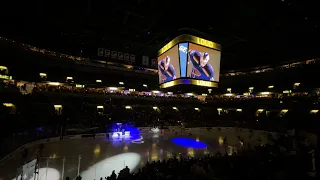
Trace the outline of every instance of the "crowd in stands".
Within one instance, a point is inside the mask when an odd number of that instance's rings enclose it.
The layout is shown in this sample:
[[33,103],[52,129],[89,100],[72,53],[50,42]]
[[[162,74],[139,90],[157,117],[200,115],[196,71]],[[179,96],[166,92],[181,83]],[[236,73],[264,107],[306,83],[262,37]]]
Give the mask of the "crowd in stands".
[[[118,174],[113,173],[108,177],[100,177],[103,179],[118,180],[125,179],[147,180],[156,179],[218,179],[222,180],[241,179],[308,179],[306,172],[314,172],[314,161],[315,147],[307,144],[305,138],[298,135],[300,131],[317,132],[319,113],[317,113],[319,102],[319,90],[312,93],[318,82],[317,78],[319,67],[319,58],[296,63],[283,65],[278,67],[241,72],[221,74],[220,84],[225,87],[221,95],[212,95],[208,93],[206,97],[163,94],[148,94],[141,92],[111,91],[107,88],[87,87],[76,87],[74,83],[50,86],[45,83],[35,83],[11,81],[0,82],[0,118],[1,122],[0,131],[0,157],[7,155],[15,149],[26,143],[40,139],[74,133],[71,129],[87,129],[91,132],[107,132],[110,124],[116,122],[133,122],[135,126],[158,126],[163,128],[167,126],[180,125],[187,127],[205,127],[224,126],[243,127],[253,129],[260,129],[285,133],[281,138],[271,140],[271,144],[242,151],[231,155],[219,153],[202,157],[189,157],[181,155],[176,158],[153,162],[148,162],[146,166],[131,174],[127,167]],[[94,62],[87,58],[72,56],[19,43],[0,37],[0,45],[3,50],[0,56],[5,66],[10,67],[10,72],[0,72],[0,74],[11,75],[18,79],[43,81],[39,76],[39,72],[46,72],[53,81],[65,81],[65,74],[85,77],[94,74],[90,78],[91,82],[103,78],[112,81],[115,72],[122,80],[126,76],[129,83],[135,73],[143,76],[154,76],[150,82],[156,82],[157,76],[156,70],[136,67],[130,69],[121,64],[108,62],[100,63]],[[254,92],[254,96],[241,94],[248,91],[248,87],[258,85],[264,86],[260,92],[266,90],[268,86],[276,83],[283,86],[280,92],[265,96]],[[296,82],[300,82],[307,85],[299,91],[288,93],[281,92]],[[225,96],[227,87],[236,87],[231,91],[242,88],[239,95]],[[144,80],[131,82],[141,88],[143,83],[149,84]],[[297,133],[292,136],[287,136],[286,131],[295,129]],[[116,77],[112,83],[119,85]],[[158,87],[157,83],[148,87]],[[105,72],[110,72],[107,76]]]
[[[126,122],[134,122],[136,126],[142,127],[158,125],[163,127],[183,124],[187,127],[193,127],[234,126],[285,132],[287,130],[297,126],[303,129],[313,130],[318,113],[312,114],[309,111],[316,108],[318,103],[318,96],[295,96],[260,98],[241,98],[239,99],[227,97],[223,98],[209,99],[205,101],[198,100],[197,98],[156,98],[157,96],[124,95],[123,93],[108,93],[104,90],[89,89],[81,88],[68,88],[61,86],[40,86],[36,85],[27,93],[23,93],[29,88],[25,85],[17,86],[17,83],[0,83],[0,89],[1,103],[12,103],[14,107],[9,107],[1,106],[1,119],[6,126],[1,126],[2,142],[11,142],[7,149],[3,148],[1,154],[6,154],[23,143],[42,138],[53,136],[66,135],[69,129],[84,129],[97,128],[95,132],[107,132],[109,124],[117,121]],[[54,105],[61,105],[61,108],[55,108]],[[289,111],[282,114],[283,108]],[[12,137],[14,137],[18,141],[12,141]],[[262,113],[256,111],[263,109]],[[96,108],[101,105],[103,108]]]
[[[18,85],[10,81],[6,83],[0,83],[1,115],[2,123],[7,125],[1,127],[1,144],[6,144],[6,148],[1,148],[0,156],[2,157],[21,145],[39,139],[55,136],[68,135],[70,129],[92,129],[96,132],[107,132],[110,124],[116,122],[134,122],[134,126],[158,126],[163,127],[182,124],[186,127],[196,127],[233,126],[284,132],[293,128],[301,130],[314,131],[315,121],[318,117],[318,113],[310,113],[318,104],[318,96],[308,95],[304,93],[298,93],[293,96],[283,96],[235,98],[220,96],[207,96],[205,101],[194,97],[174,96],[161,97],[154,95],[140,95],[136,93],[126,94],[122,92],[109,92],[105,89],[89,88],[81,88],[62,86],[53,86],[34,84],[31,89],[26,84]],[[305,146],[301,142],[298,149],[292,149],[291,140],[285,139],[263,147],[258,147],[229,156],[217,154],[215,156],[193,157],[182,156],[177,159],[170,159],[160,162],[150,162],[133,174],[128,173],[127,169],[123,170],[119,175],[113,174],[109,177],[102,177],[106,179],[194,179],[198,178],[207,179],[217,178],[222,180],[243,178],[250,179],[290,179],[294,178],[307,179],[306,171],[314,171],[310,158],[311,146]],[[7,103],[13,104],[9,107],[3,106]],[[54,105],[61,105],[57,109]],[[256,110],[263,109],[263,113]],[[284,108],[287,112],[281,113]]]

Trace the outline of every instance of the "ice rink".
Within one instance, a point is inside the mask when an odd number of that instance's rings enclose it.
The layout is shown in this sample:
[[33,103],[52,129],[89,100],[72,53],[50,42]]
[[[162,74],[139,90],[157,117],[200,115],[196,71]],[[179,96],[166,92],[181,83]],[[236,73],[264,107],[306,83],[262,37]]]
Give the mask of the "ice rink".
[[[106,137],[74,139],[58,141],[45,144],[44,149],[40,163],[40,168],[39,177],[35,178],[29,175],[24,175],[23,179],[58,180],[68,176],[73,180],[79,172],[83,179],[98,179],[109,176],[114,169],[117,173],[127,165],[132,172],[141,167],[148,161],[154,161],[161,160],[172,157],[186,156],[201,156],[207,154],[215,154],[219,151],[224,154],[227,150],[228,155],[240,148],[241,144],[237,139],[236,134],[214,133],[203,133],[199,134],[195,133],[190,136],[189,133],[171,133],[145,133],[138,136],[125,139],[121,138],[104,138]],[[16,179],[17,173],[17,168],[21,167],[21,156],[15,156],[14,158],[3,162],[0,166],[0,179],[5,180]],[[35,158],[38,145],[29,148],[29,159]],[[228,143],[222,143],[226,136]]]

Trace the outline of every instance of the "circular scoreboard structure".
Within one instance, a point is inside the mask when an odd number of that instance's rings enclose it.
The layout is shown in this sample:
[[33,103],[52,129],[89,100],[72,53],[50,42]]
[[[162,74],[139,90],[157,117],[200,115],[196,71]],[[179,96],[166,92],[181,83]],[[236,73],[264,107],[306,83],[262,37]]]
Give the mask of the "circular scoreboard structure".
[[202,38],[186,34],[184,34],[175,38],[159,50],[158,55],[158,65],[159,83],[161,88],[167,88],[178,85],[193,85],[207,87],[216,87],[218,86],[220,71],[221,47],[220,45],[211,41],[203,39]]

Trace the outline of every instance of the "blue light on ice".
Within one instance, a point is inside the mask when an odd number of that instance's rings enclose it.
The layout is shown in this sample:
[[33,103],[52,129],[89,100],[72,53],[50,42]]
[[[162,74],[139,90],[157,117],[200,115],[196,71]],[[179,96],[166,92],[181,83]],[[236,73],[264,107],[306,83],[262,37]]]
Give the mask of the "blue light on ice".
[[195,148],[202,149],[207,147],[207,145],[205,143],[188,138],[174,138],[173,137],[172,142],[180,146],[191,148]]

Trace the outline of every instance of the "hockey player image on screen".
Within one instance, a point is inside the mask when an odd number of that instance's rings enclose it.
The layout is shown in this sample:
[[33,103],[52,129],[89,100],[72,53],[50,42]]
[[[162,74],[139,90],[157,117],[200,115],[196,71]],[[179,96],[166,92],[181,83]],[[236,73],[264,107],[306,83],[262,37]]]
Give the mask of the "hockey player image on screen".
[[[214,81],[214,71],[212,67],[208,62],[210,59],[210,57],[208,53],[207,52],[203,52],[203,53],[196,50],[189,50],[188,52],[189,58],[192,64],[193,65],[192,70],[190,77],[192,78],[199,79],[203,80]],[[190,63],[189,61],[188,63]]]
[[166,56],[166,58],[159,61],[158,65],[160,81],[161,83],[169,81],[176,79],[176,75],[175,70],[172,64],[170,64],[170,57],[168,56]]

